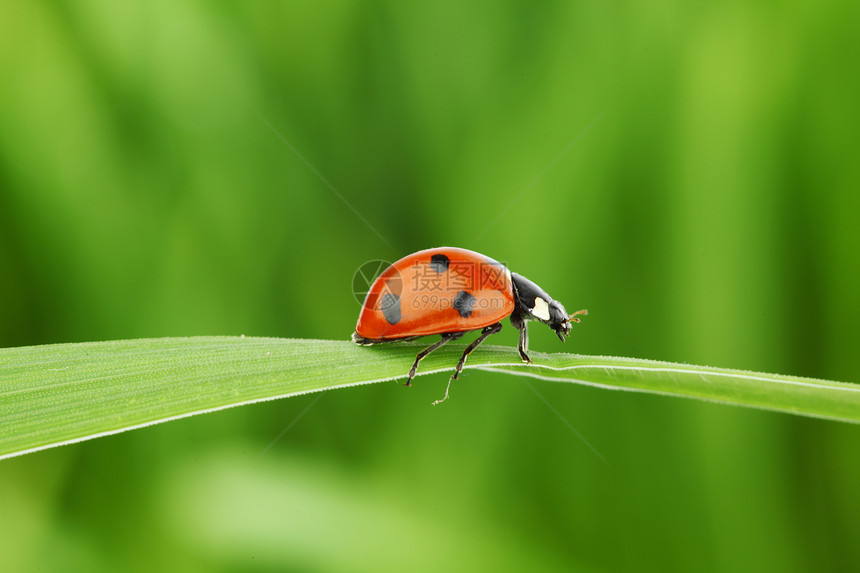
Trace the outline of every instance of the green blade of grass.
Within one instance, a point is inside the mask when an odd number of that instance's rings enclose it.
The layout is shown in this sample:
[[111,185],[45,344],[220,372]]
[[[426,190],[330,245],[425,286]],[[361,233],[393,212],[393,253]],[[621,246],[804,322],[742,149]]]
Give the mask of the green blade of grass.
[[[198,337],[99,342],[0,349],[0,459],[197,414],[255,402],[405,377],[420,343],[359,347],[347,341],[229,337]],[[469,357],[468,367],[563,382],[568,382],[686,397],[850,422],[860,422],[860,385],[820,380],[624,358],[532,353],[533,365],[522,364],[514,348],[485,345]],[[463,348],[450,344],[423,360],[419,374],[451,371]]]

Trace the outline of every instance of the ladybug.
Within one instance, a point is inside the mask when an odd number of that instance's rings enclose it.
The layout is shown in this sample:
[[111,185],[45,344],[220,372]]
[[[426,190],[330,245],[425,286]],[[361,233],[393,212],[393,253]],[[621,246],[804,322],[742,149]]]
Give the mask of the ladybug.
[[[586,309],[568,314],[561,303],[552,299],[541,287],[523,276],[512,272],[500,262],[472,250],[450,247],[439,247],[410,254],[391,265],[376,278],[365,298],[352,339],[356,344],[367,345],[409,340],[432,335],[441,335],[441,339],[419,352],[408,374],[405,385],[410,386],[422,359],[448,342],[458,339],[468,332],[479,330],[481,335],[466,347],[448,383],[458,378],[469,354],[491,335],[500,331],[504,317],[510,317],[511,324],[519,330],[518,352],[523,361],[529,364],[527,320],[537,320],[552,328],[562,342],[569,336],[572,322],[579,322],[577,315],[587,314]],[[448,396],[447,388],[445,397],[434,404],[444,401]]]

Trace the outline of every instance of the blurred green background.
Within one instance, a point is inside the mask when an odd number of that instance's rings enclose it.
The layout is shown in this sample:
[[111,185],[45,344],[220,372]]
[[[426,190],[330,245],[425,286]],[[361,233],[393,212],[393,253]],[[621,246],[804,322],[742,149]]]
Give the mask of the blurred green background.
[[[429,246],[454,245],[479,250],[533,279],[572,310],[586,306],[591,312],[563,347],[548,329],[532,325],[533,350],[631,356],[859,382],[860,196],[860,5],[856,2],[421,2],[3,1],[0,16],[0,346],[164,336],[235,335],[347,339],[360,309],[350,290],[354,270],[368,259],[394,259]],[[408,391],[395,382],[326,393],[310,408],[313,396],[242,407],[0,462],[0,559],[4,571],[335,571],[533,570],[538,571],[847,571],[860,569],[860,427],[642,394],[533,382],[534,386],[609,462],[597,458],[519,378],[468,371],[443,407],[428,406],[443,393],[446,375],[423,377]],[[507,324],[494,343],[515,345],[515,331]],[[338,192],[378,231],[379,237],[337,196]],[[292,422],[292,428],[261,457],[263,450]],[[298,153],[330,183],[336,194],[298,157]]]

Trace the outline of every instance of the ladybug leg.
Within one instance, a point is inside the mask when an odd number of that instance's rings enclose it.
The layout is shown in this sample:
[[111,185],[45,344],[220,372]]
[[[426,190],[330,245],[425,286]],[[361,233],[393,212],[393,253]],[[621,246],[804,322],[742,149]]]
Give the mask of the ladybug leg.
[[501,323],[496,323],[483,329],[480,336],[470,344],[467,346],[456,367],[453,379],[458,379],[459,375],[464,367],[467,358],[485,339],[491,335],[499,332],[502,328]]
[[406,386],[411,386],[411,382],[415,375],[420,361],[429,354],[450,341],[455,340],[463,336],[464,332],[455,332],[451,333],[441,334],[442,338],[422,351],[417,355],[408,375],[407,381],[403,384]]
[[483,329],[479,337],[466,347],[455,369],[454,373],[450,379],[446,388],[445,397],[432,403],[436,405],[447,400],[450,387],[451,381],[458,379],[459,375],[464,367],[468,355],[478,347],[485,339],[491,335],[499,332],[502,328],[502,323],[495,323]]
[[528,330],[525,322],[519,332],[518,350],[520,355],[523,362],[530,364],[532,363],[527,353],[528,347]]
[[511,315],[511,321],[512,325],[519,330],[518,350],[523,362],[531,364],[531,361],[527,353],[528,349],[528,335],[527,324],[523,318],[517,314],[517,316]]

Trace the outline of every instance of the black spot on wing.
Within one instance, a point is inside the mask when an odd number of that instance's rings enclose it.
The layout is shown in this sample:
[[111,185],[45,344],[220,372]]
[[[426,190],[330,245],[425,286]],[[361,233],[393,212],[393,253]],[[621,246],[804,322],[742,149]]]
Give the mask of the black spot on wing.
[[459,291],[455,297],[453,302],[453,306],[463,318],[467,318],[471,315],[476,302],[476,297],[465,291]]
[[401,310],[400,297],[394,294],[388,293],[380,299],[380,307],[387,322],[393,325],[399,322],[401,318]]
[[448,270],[450,263],[450,259],[446,255],[442,254],[434,254],[431,258],[430,267],[435,271],[440,274],[445,272]]

